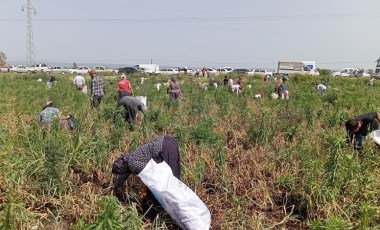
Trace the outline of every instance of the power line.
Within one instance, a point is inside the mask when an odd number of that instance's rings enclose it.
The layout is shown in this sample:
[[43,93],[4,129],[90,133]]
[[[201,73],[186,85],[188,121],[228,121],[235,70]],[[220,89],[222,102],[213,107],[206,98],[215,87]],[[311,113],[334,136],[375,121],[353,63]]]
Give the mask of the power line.
[[26,8],[27,16],[27,29],[26,48],[26,58],[28,66],[30,66],[35,63],[34,43],[33,35],[32,22],[32,10],[35,16],[36,12],[36,11],[32,4],[30,0],[27,0],[27,3],[24,7],[23,5],[21,9],[23,12],[25,7]]

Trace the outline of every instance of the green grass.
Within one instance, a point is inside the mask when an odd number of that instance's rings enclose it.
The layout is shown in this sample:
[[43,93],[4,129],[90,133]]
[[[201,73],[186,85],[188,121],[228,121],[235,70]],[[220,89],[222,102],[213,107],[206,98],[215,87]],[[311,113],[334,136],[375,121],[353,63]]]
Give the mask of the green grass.
[[[140,145],[160,135],[170,135],[176,138],[180,145],[183,181],[200,196],[212,212],[212,225],[214,229],[376,229],[380,227],[379,209],[380,179],[380,162],[379,149],[367,140],[362,155],[344,144],[345,132],[341,122],[365,112],[380,111],[380,84],[376,82],[373,87],[366,86],[364,79],[349,79],[331,78],[327,96],[318,95],[313,85],[328,77],[293,76],[287,84],[290,94],[290,101],[274,100],[268,97],[274,91],[274,84],[257,77],[243,76],[243,84],[252,84],[253,90],[245,90],[238,97],[222,87],[205,91],[198,89],[197,82],[208,80],[179,76],[185,99],[176,105],[171,102],[164,88],[158,92],[152,84],[167,81],[167,77],[149,76],[142,86],[138,75],[129,77],[136,95],[148,96],[148,109],[144,117],[138,120],[135,131],[131,132],[120,116],[115,115],[117,95],[117,76],[105,76],[106,94],[99,111],[90,110],[90,97],[77,92],[72,84],[72,76],[60,76],[57,85],[49,90],[46,86],[48,75],[0,74],[0,81],[0,159],[0,229],[32,229],[48,227],[59,229],[171,229],[174,225],[165,212],[159,212],[155,218],[150,218],[145,209],[134,178],[128,180],[128,193],[130,198],[127,202],[119,201],[113,196],[102,196],[102,190],[111,180],[111,167],[113,160],[125,151],[132,151]],[[38,116],[46,100],[52,100],[64,115],[73,114],[77,119],[77,130],[72,133],[62,130],[55,124],[47,129],[41,129],[38,125]],[[254,99],[254,95],[262,91],[266,96],[260,100]],[[43,82],[37,83],[37,78],[42,78]],[[216,79],[222,81],[222,75]]]

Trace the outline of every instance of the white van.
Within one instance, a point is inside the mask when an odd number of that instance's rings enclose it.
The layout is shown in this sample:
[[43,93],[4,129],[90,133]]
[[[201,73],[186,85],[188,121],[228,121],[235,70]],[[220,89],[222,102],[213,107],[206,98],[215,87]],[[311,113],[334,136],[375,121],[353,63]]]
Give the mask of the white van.
[[133,67],[140,71],[144,73],[145,74],[160,74],[160,70],[159,65],[155,64],[138,64]]
[[311,68],[304,63],[305,62],[299,61],[280,61],[279,60],[278,65],[277,73],[282,74],[307,74],[316,76],[320,75],[318,71],[314,69],[309,69]]

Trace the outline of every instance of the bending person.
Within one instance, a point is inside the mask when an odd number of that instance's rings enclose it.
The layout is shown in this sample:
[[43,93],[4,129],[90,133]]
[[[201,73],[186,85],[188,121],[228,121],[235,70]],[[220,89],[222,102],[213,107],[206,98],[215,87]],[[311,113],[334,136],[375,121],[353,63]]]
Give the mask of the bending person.
[[117,109],[120,109],[121,105],[122,106],[125,108],[125,112],[124,116],[126,122],[127,121],[130,126],[131,131],[132,130],[135,123],[137,114],[139,111],[143,113],[146,111],[146,105],[144,104],[139,100],[135,97],[131,96],[125,96],[118,100]]
[[109,190],[113,189],[115,190],[121,187],[131,174],[139,174],[145,167],[152,158],[156,163],[160,163],[164,161],[169,165],[173,173],[176,178],[180,179],[180,163],[179,148],[178,144],[172,137],[168,136],[162,136],[141,146],[134,151],[130,153],[125,153],[115,160],[112,167],[112,173],[118,176],[117,177],[113,184],[108,188]]
[[345,124],[348,137],[347,138],[347,142],[351,144],[354,139],[354,143],[355,149],[361,151],[362,149],[362,145],[363,137],[365,137],[368,133],[374,131],[372,130],[377,130],[380,128],[379,124],[380,120],[380,114],[377,112],[372,112],[370,113],[361,114],[355,118],[348,120]]

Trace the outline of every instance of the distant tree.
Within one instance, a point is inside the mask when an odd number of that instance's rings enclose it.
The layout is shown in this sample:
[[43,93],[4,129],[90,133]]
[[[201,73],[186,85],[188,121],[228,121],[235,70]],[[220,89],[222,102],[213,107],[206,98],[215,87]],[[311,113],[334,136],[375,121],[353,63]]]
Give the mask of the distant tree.
[[373,69],[369,69],[367,70],[368,74],[373,75],[374,71]]
[[75,68],[77,68],[77,65],[75,61],[73,64],[74,69]]
[[4,54],[1,50],[0,53],[0,66],[5,66],[7,62],[7,58],[5,54],[5,52]]
[[331,70],[327,69],[318,69],[320,68],[317,69],[321,76],[322,75],[331,75]]

